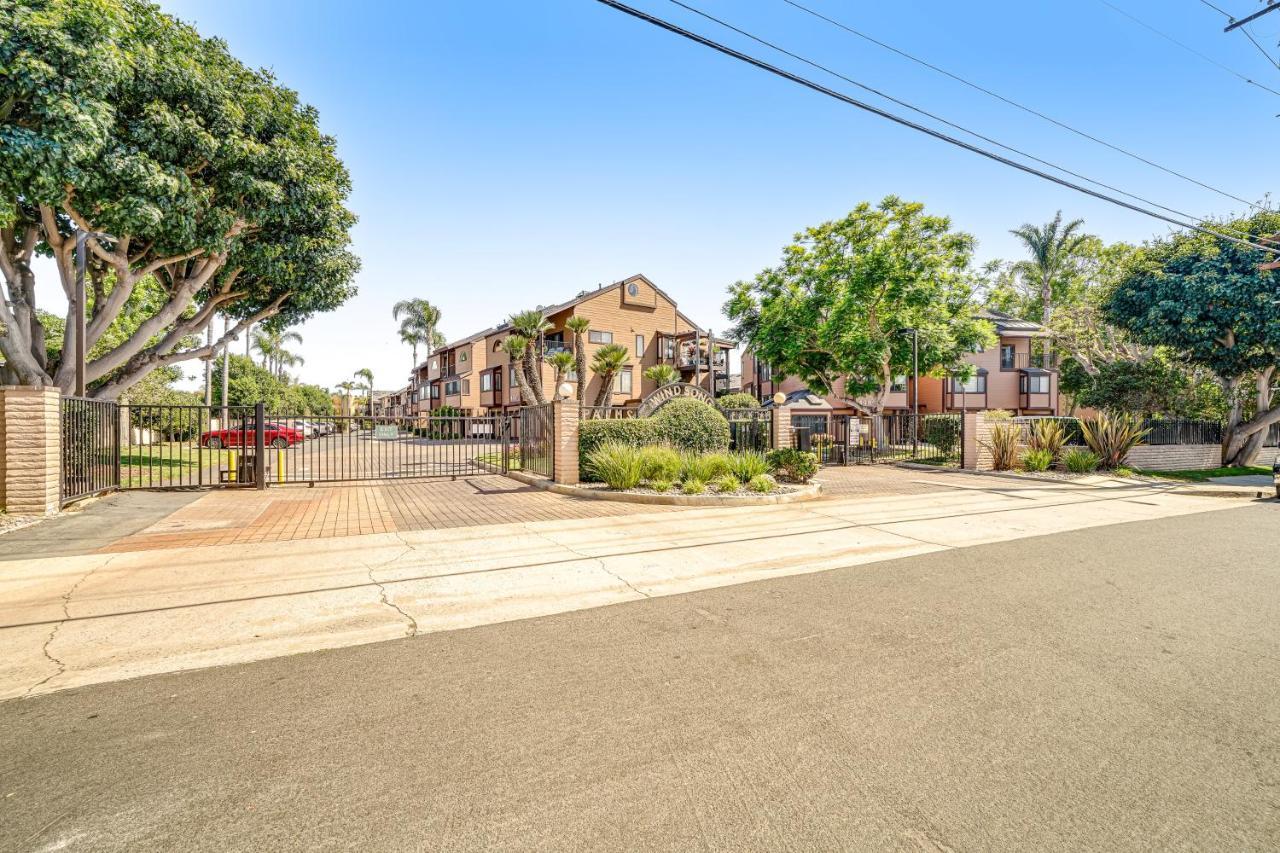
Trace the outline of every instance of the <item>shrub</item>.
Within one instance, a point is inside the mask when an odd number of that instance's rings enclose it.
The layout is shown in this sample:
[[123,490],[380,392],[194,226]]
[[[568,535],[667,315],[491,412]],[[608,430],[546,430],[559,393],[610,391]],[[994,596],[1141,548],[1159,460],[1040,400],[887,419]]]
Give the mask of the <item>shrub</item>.
[[769,470],[769,464],[764,453],[756,451],[738,451],[729,454],[729,470],[736,478],[743,482],[748,482],[758,475],[767,474]]
[[726,474],[730,472],[729,456],[723,453],[705,454],[700,455],[691,453],[687,453],[682,456],[681,475],[682,480],[693,479],[708,482]]
[[1134,471],[1128,467],[1122,466],[1118,466],[1111,471],[1116,477],[1127,478],[1134,475]]
[[962,420],[959,416],[935,414],[922,417],[922,433],[924,442],[934,447],[943,455],[951,455],[957,447],[961,438]]
[[651,489],[660,493],[664,493],[668,491],[673,487],[673,483],[669,480],[654,480],[648,484]]
[[685,495],[695,495],[704,493],[706,490],[706,485],[705,481],[697,479],[687,479],[682,483],[681,490]]
[[818,472],[818,460],[815,454],[798,450],[794,448],[783,448],[768,452],[766,457],[771,468],[785,479],[796,483],[806,483]]
[[642,477],[646,480],[660,480],[673,481],[679,478],[681,473],[683,460],[680,454],[674,449],[664,446],[651,445],[640,449],[640,454],[643,473]]
[[1027,443],[1030,450],[1035,451],[1047,451],[1052,461],[1056,461],[1059,457],[1066,440],[1066,434],[1061,421],[1049,418],[1034,420],[1028,433]]
[[656,421],[661,438],[677,448],[700,453],[729,450],[730,430],[728,422],[723,415],[712,406],[699,400],[686,398],[673,400],[662,407],[652,420]]
[[1067,451],[1063,456],[1062,461],[1067,470],[1074,473],[1088,473],[1093,471],[1098,467],[1100,460],[1097,454],[1091,451],[1079,448],[1074,448]]
[[640,449],[618,442],[608,442],[595,448],[586,458],[587,466],[597,480],[606,483],[611,489],[630,489],[638,485],[642,479],[643,471],[643,463]]
[[1105,469],[1115,469],[1120,467],[1128,453],[1134,447],[1142,444],[1150,430],[1142,426],[1142,419],[1136,415],[1128,414],[1112,415],[1100,414],[1096,418],[1082,421],[1080,425],[1083,438],[1091,450],[1099,456],[1100,466]]
[[628,418],[624,419],[591,419],[581,421],[579,425],[579,453],[584,460],[593,450],[606,442],[615,442],[637,447],[661,443],[661,438],[656,421],[651,418]]
[[756,409],[761,407],[761,405],[752,394],[740,392],[725,395],[717,399],[715,403],[716,407],[722,411],[733,409]]
[[984,446],[990,451],[993,457],[993,468],[999,471],[1012,469],[1015,463],[1020,435],[1019,429],[1013,423],[1000,423],[991,429],[989,442],[983,442]]
[[754,492],[761,493],[769,493],[775,490],[777,486],[776,481],[769,474],[758,474],[750,479],[747,485],[748,489]]
[[733,474],[724,474],[717,478],[712,484],[718,493],[729,493],[738,491],[741,487],[741,483]]
[[1030,449],[1023,455],[1022,464],[1025,470],[1033,472],[1040,472],[1047,471],[1053,463],[1054,459],[1053,455],[1049,450],[1041,448],[1042,449]]

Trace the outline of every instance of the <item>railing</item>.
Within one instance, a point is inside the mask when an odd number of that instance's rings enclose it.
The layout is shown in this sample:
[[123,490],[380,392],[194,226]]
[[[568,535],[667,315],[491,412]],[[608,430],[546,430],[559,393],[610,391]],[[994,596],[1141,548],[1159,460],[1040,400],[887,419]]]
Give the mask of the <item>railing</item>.
[[[120,437],[120,487],[125,489],[140,488],[179,488],[218,485],[252,485],[254,470],[251,464],[256,441],[255,410],[254,406],[220,407],[139,404],[120,407],[127,418],[127,433]],[[264,419],[264,436],[273,437]]]
[[522,407],[519,411],[519,467],[526,472],[549,478],[554,477],[554,404],[549,402],[539,405]]
[[1001,353],[1000,366],[1001,370],[1010,370],[1036,368],[1045,369],[1054,369],[1055,363],[1052,354],[1041,353],[1014,352],[1010,354]]
[[735,450],[753,450],[765,453],[772,448],[772,409],[751,408],[749,409],[726,409],[721,411],[729,422],[730,432],[730,449]]
[[941,465],[960,465],[963,439],[963,420],[959,414],[933,414],[918,416],[907,413],[895,413],[875,416],[850,416],[846,415],[816,416],[792,415],[793,444],[800,449],[815,452],[823,465],[841,465],[912,461]]
[[1162,419],[1148,419],[1143,423],[1150,431],[1145,440],[1147,444],[1154,445],[1221,444],[1224,426],[1221,422],[1209,420]]
[[62,505],[118,487],[120,482],[119,429],[118,409],[114,402],[75,397],[62,397],[60,404],[61,456],[60,465],[60,496]]

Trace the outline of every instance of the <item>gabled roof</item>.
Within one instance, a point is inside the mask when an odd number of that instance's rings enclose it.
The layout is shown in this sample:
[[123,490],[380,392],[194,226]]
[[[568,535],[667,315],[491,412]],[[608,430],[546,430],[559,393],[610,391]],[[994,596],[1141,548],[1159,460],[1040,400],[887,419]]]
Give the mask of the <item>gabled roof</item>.
[[1000,311],[983,307],[974,312],[976,317],[987,320],[995,325],[998,332],[1019,332],[1047,334],[1049,329],[1038,323],[1021,319]]

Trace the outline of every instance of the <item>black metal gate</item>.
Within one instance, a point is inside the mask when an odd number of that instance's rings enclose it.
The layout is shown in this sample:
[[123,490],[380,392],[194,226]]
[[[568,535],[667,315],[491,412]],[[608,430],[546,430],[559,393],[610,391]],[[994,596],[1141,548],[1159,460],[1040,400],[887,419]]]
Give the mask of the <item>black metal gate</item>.
[[60,499],[63,506],[75,500],[98,494],[118,487],[120,480],[119,425],[117,403],[78,397],[62,397],[60,403],[61,458],[60,463]]
[[549,402],[544,404],[522,407],[519,411],[519,451],[518,466],[513,462],[512,467],[517,467],[526,472],[550,478],[554,476],[554,405]]
[[909,461],[946,466],[960,465],[963,440],[963,420],[960,414],[928,414],[917,417],[910,413],[893,413],[872,416],[828,415],[792,415],[793,441],[798,448],[815,452],[823,465],[871,464]]

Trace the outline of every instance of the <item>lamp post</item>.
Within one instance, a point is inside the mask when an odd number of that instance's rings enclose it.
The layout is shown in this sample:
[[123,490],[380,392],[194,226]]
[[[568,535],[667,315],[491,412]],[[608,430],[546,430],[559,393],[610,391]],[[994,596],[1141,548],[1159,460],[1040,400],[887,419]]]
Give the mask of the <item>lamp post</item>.
[[913,327],[901,330],[902,334],[910,334],[912,339],[912,403],[913,419],[912,424],[913,446],[913,458],[918,452],[919,416],[919,390],[918,383],[919,379],[918,360],[918,329]]

